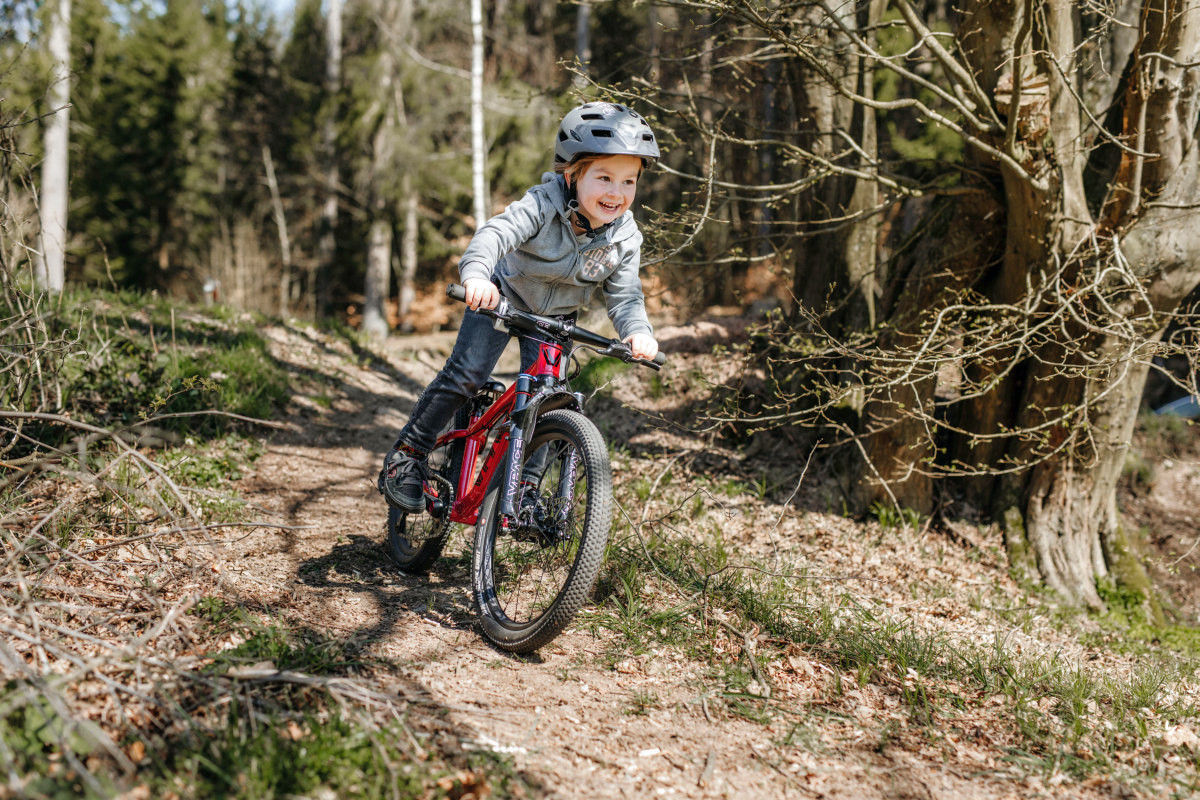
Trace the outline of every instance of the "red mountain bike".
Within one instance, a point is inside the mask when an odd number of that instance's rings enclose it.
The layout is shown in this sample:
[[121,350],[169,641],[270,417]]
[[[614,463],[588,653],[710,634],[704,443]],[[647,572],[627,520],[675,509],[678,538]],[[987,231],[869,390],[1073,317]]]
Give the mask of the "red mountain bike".
[[[562,632],[585,602],[598,574],[612,520],[612,479],[607,449],[598,429],[584,414],[582,394],[570,390],[568,373],[575,349],[582,347],[658,370],[664,360],[661,352],[653,362],[635,358],[626,344],[575,326],[574,322],[517,311],[502,298],[495,310],[481,310],[514,335],[539,342],[538,360],[508,388],[495,380],[482,388],[458,413],[429,456],[425,512],[414,515],[390,508],[387,526],[388,553],[403,571],[425,573],[439,556],[455,523],[475,525],[472,575],[483,635],[503,650],[519,653],[534,651]],[[462,302],[465,296],[462,286],[450,285],[446,294]]]

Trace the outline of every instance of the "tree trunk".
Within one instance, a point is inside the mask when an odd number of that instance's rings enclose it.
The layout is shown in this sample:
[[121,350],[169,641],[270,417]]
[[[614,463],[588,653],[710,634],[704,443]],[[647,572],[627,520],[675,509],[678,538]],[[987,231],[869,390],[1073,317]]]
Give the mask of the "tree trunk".
[[47,95],[49,110],[44,133],[44,158],[42,166],[40,202],[41,230],[41,258],[37,260],[37,280],[41,287],[54,294],[60,293],[64,285],[69,191],[68,183],[69,113],[70,89],[70,28],[71,0],[53,0],[48,18],[48,49],[52,65],[51,80]]
[[390,269],[393,233],[390,223],[380,216],[371,221],[367,255],[367,266],[365,282],[365,296],[362,329],[371,342],[378,344],[386,338],[388,331],[388,325],[384,309],[384,301],[386,297]]
[[581,0],[578,4],[575,35],[575,53],[579,69],[581,74],[576,75],[573,82],[576,88],[583,88],[587,83],[588,68],[591,60],[591,38],[590,34],[591,0]]
[[405,175],[402,181],[402,200],[404,213],[398,281],[398,316],[402,330],[408,332],[413,330],[412,307],[415,297],[414,281],[418,264],[418,198],[409,175]]
[[[873,178],[838,175],[824,179],[804,197],[802,218],[809,221],[798,249],[792,293],[804,307],[819,314],[832,312],[839,325],[858,330],[872,327],[875,321],[875,282],[878,217],[870,213],[878,203],[878,186]],[[808,128],[800,136],[801,145],[821,159],[835,160],[840,166],[871,173],[876,155],[876,122],[874,110],[847,97],[850,92],[869,99],[873,97],[872,59],[853,47],[844,33],[829,26],[823,32],[819,53],[825,54],[825,65],[843,86],[833,86],[811,71],[805,73],[799,93],[799,117],[808,121]],[[873,45],[876,27],[886,6],[882,0],[863,0],[848,7],[840,22]],[[861,153],[843,155],[846,145],[838,132],[859,145]]]
[[292,263],[289,236],[283,206],[269,145],[263,145],[262,153],[265,175],[272,203],[272,214],[277,230],[281,254],[278,303],[278,311],[280,318],[286,320],[289,312],[290,280]]
[[472,37],[471,84],[471,127],[472,177],[475,223],[477,229],[488,219],[490,204],[487,197],[486,180],[486,164],[487,156],[485,138],[483,95],[484,69],[484,39],[482,5],[482,0],[471,0],[470,15]]
[[[411,332],[414,328],[411,316],[415,293],[414,285],[418,264],[418,194],[414,186],[413,176],[416,166],[410,162],[396,165],[402,170],[399,202],[402,212],[400,255],[397,272],[398,301],[397,306],[397,316],[400,329],[405,332]],[[407,46],[412,46],[414,35],[411,0],[404,0],[399,5],[398,32]],[[398,75],[395,96],[397,121],[403,138],[410,124],[407,113],[402,81]]]
[[[1084,154],[1073,70],[1076,37],[1072,6],[1060,1],[1046,4],[1045,52],[1057,61],[1040,63],[1049,83],[1048,140],[1053,146],[1054,180],[1040,193],[1009,172],[1009,248],[994,298],[1007,303],[1023,298],[1032,279],[1061,270],[1054,287],[1061,306],[1092,280],[1107,299],[1082,306],[1037,353],[980,402],[975,424],[994,431],[1004,424],[1039,435],[1014,436],[984,448],[979,463],[1033,464],[1031,469],[979,481],[975,495],[1007,520],[1006,542],[1015,562],[1026,561],[1043,581],[1068,601],[1102,607],[1096,581],[1111,573],[1120,583],[1145,593],[1148,617],[1161,621],[1148,581],[1120,519],[1115,494],[1146,379],[1149,358],[1144,350],[1160,337],[1169,317],[1200,282],[1200,233],[1187,208],[1200,202],[1195,136],[1197,121],[1195,99],[1200,79],[1186,65],[1200,57],[1200,6],[1168,13],[1165,3],[1146,2],[1125,96],[1123,139],[1133,147],[1124,151],[1103,220],[1093,228],[1083,188]],[[1065,256],[1092,236],[1106,245],[1078,260]],[[1108,265],[1105,283],[1095,274]]]
[[[391,47],[382,47],[378,56],[375,75],[376,97],[366,117],[375,128],[372,140],[372,160],[367,177],[368,197],[367,209],[371,219],[364,292],[363,330],[371,341],[378,343],[386,338],[389,327],[384,305],[387,297],[392,255],[394,190],[390,189],[394,175],[398,168],[396,156],[401,102],[396,60]],[[378,13],[384,30],[394,29],[395,4],[382,0]]]
[[[900,18],[885,25],[887,53],[872,45],[874,2],[769,7],[742,0],[721,5],[721,64],[737,63],[741,87],[753,87],[787,54],[799,131],[793,138],[748,118],[742,137],[726,136],[733,148],[776,146],[801,166],[786,184],[764,180],[782,199],[814,175],[831,175],[805,195],[792,292],[801,304],[793,342],[773,340],[781,364],[804,363],[795,398],[779,397],[786,410],[807,425],[828,425],[863,449],[859,507],[882,501],[931,511],[939,484],[952,504],[964,499],[1004,522],[1014,566],[1025,566],[1069,602],[1100,606],[1103,592],[1096,581],[1110,577],[1136,590],[1148,585],[1117,512],[1116,489],[1150,361],[1168,347],[1195,360],[1180,344],[1159,341],[1186,297],[1200,287],[1200,175],[1196,143],[1200,101],[1200,3],[1163,0],[1080,5],[1063,0],[967,0],[938,22],[956,27],[953,42],[907,0],[889,0]],[[921,230],[892,257],[884,298],[873,312],[867,291],[875,236],[849,227],[873,202],[855,181],[878,178],[892,200],[928,212]],[[904,143],[916,152],[942,153],[941,135],[960,136],[964,158],[915,179],[879,169],[870,149],[872,109],[923,134]],[[724,93],[728,119],[769,115],[731,90]],[[753,198],[763,191],[740,172],[722,184],[728,198]],[[890,78],[888,100],[874,100],[869,75]],[[892,137],[884,158],[908,159],[899,137]],[[735,242],[752,237],[731,212],[729,229]],[[849,411],[857,391],[866,401],[859,416]],[[709,13],[711,4],[694,3],[697,14]],[[1197,313],[1189,309],[1183,317],[1194,328]]]
[[322,154],[325,170],[324,201],[322,205],[318,225],[318,238],[316,258],[316,273],[310,283],[314,316],[320,318],[331,306],[331,290],[336,252],[336,233],[339,205],[339,186],[340,180],[337,147],[337,125],[340,103],[342,47],[342,0],[329,0],[326,30],[326,67],[324,89],[328,105],[322,128]]

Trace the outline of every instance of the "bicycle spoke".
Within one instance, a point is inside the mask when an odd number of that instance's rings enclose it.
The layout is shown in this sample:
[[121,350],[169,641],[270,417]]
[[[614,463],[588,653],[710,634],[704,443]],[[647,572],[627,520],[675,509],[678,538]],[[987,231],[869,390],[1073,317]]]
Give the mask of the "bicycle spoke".
[[503,537],[496,543],[494,573],[497,604],[506,617],[514,623],[521,624],[536,619],[554,603],[569,578],[577,556],[580,540],[578,506],[587,499],[587,475],[580,475],[573,447],[566,441],[550,441],[539,453],[531,454],[530,463],[537,463],[539,458],[546,458],[545,469],[537,484],[537,509],[531,516],[531,528],[514,537]]

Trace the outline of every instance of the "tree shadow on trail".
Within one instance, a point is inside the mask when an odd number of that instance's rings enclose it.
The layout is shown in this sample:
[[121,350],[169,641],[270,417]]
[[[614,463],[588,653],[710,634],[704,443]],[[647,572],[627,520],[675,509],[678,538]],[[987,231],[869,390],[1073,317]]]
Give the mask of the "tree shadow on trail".
[[301,562],[298,571],[299,582],[315,589],[325,590],[340,589],[370,598],[379,612],[378,618],[357,628],[353,636],[367,640],[389,637],[399,632],[400,620],[406,613],[415,614],[442,627],[453,630],[468,630],[475,620],[469,593],[469,572],[458,565],[458,558],[442,557],[428,575],[410,575],[393,566],[380,541],[361,535],[351,535],[348,539],[335,544],[330,552]]
[[479,642],[490,647],[499,657],[523,663],[538,664],[545,660],[538,653],[514,654],[500,649],[485,640],[476,629],[477,615],[471,588],[469,547],[457,552],[454,547],[458,536],[452,535],[446,551],[435,563],[429,574],[411,574],[403,572],[392,563],[382,544],[365,536],[351,535],[348,540],[335,545],[329,553],[303,561],[298,569],[299,580],[303,585],[322,590],[346,590],[370,597],[380,612],[374,623],[357,628],[350,634],[353,638],[369,641],[401,634],[405,613],[420,617],[423,622],[446,630],[463,631],[479,637]]

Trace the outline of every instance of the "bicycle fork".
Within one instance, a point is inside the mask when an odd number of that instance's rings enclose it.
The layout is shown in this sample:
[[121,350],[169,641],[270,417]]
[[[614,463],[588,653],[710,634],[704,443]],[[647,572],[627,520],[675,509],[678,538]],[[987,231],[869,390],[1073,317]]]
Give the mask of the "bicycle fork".
[[527,420],[533,380],[528,374],[520,374],[516,380],[516,390],[509,434],[509,444],[503,493],[499,505],[499,522],[502,530],[507,530],[514,524],[517,514],[516,504],[519,496],[520,477],[524,461],[523,457],[529,438],[527,432],[531,432]]
[[565,531],[566,527],[573,505],[574,493],[578,470],[581,459],[580,453],[576,447],[571,447],[566,455],[566,462],[563,468],[563,478],[558,488],[556,499],[558,507],[555,513],[555,520],[559,531]]

